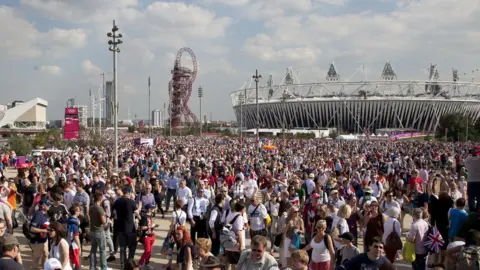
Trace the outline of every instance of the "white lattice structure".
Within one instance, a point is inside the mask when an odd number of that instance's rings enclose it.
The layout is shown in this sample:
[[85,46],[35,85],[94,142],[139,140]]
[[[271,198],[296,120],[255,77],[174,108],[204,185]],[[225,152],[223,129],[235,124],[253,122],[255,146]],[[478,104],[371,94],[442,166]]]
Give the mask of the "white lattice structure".
[[[292,84],[284,84],[285,79],[278,85],[259,87],[259,105],[260,117],[259,122],[261,128],[280,128],[284,129],[305,128],[313,129],[335,127],[347,132],[369,131],[373,132],[379,128],[394,128],[413,129],[425,132],[434,132],[442,115],[456,112],[471,116],[476,121],[480,116],[480,84],[471,82],[449,81],[439,81],[435,65],[430,65],[435,69],[428,81],[404,81],[396,80],[396,75],[388,61],[382,74],[383,80],[377,81],[339,81],[335,66],[331,65],[327,81],[319,83],[299,83],[298,79]],[[233,108],[238,121],[242,120],[246,129],[254,128],[256,124],[256,96],[254,87],[241,87],[245,88],[231,93]]]
[[6,110],[0,111],[0,128],[21,129],[46,129],[46,109],[48,105],[48,102],[40,98],[36,98],[31,100],[17,105],[11,108]]

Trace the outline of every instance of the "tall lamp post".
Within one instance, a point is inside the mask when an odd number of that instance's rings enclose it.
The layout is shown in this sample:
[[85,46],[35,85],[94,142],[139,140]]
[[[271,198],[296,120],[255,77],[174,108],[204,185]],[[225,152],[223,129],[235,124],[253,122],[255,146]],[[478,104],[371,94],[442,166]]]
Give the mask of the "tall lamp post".
[[243,93],[241,93],[239,94],[240,110],[240,138],[243,145],[243,108],[244,98]]
[[199,104],[199,108],[200,114],[199,113],[200,127],[200,137],[202,137],[203,126],[202,113],[202,101],[203,93],[203,89],[200,85],[198,89]]
[[149,131],[149,136],[151,139],[152,135],[152,121],[151,117],[152,113],[151,108],[151,84],[150,75],[148,78],[148,107]]
[[120,53],[120,48],[117,46],[124,42],[119,38],[123,38],[122,34],[118,33],[119,29],[115,23],[115,20],[113,20],[113,26],[111,32],[107,33],[109,47],[109,51],[113,52],[113,84],[114,90],[113,107],[114,129],[114,167],[116,172],[118,169],[118,112],[119,106],[118,102],[117,81],[117,53]]
[[257,145],[259,141],[259,112],[258,93],[258,83],[260,78],[262,78],[262,76],[258,73],[258,69],[256,69],[255,75],[254,75],[251,77],[255,80],[256,88],[256,133]]
[[[102,106],[101,106],[103,101],[104,102],[106,98],[105,89],[105,73],[101,73],[100,76],[102,76],[102,92],[101,96],[100,111],[99,129],[99,134],[101,138],[102,121],[104,118],[104,116],[102,110],[101,111]],[[104,106],[105,108],[107,107],[105,106]]]

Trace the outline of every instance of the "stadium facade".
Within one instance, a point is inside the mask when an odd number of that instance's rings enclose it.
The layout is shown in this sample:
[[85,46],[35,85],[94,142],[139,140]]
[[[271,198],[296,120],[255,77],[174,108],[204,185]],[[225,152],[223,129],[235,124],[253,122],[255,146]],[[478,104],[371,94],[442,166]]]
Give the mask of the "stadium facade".
[[[330,66],[325,82],[300,84],[292,68],[288,68],[285,76],[280,84],[274,86],[271,74],[267,81],[267,86],[258,86],[259,128],[291,129],[311,129],[336,128],[342,131],[351,133],[372,132],[381,128],[408,129],[427,133],[434,132],[438,126],[441,116],[452,113],[461,113],[469,116],[476,121],[480,116],[480,84],[472,82],[459,82],[457,70],[453,70],[453,81],[440,81],[436,65],[430,65],[430,74],[428,79],[424,81],[399,81],[391,65],[388,61],[382,71],[381,80],[375,81],[342,81],[333,62]],[[230,94],[238,123],[243,123],[243,127],[249,129],[256,128],[256,89],[252,87],[245,87]]]

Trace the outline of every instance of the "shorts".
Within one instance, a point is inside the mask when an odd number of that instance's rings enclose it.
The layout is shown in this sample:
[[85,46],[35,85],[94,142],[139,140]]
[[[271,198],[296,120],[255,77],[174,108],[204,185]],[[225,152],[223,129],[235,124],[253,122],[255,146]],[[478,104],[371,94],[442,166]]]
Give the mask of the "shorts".
[[81,267],[80,256],[80,249],[76,249],[70,248],[69,255],[70,262],[73,268],[77,268]]
[[266,237],[267,235],[267,230],[265,229],[261,229],[263,230],[258,230],[256,231],[250,230],[250,237],[252,240],[255,236],[260,235]]

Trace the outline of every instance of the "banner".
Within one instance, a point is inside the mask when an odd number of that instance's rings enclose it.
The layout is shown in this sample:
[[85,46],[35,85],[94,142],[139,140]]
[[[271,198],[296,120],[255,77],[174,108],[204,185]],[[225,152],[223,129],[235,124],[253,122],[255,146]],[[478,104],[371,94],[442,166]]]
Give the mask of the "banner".
[[78,108],[68,107],[69,108],[65,108],[64,131],[64,136],[63,136],[65,140],[75,140],[79,139],[80,132],[79,123],[78,112]]
[[419,132],[413,132],[411,133],[407,133],[392,135],[391,138],[394,139],[401,139],[415,137],[419,137],[424,136],[424,134]]
[[152,138],[137,138],[133,140],[134,145],[140,145],[153,146],[154,144],[154,139]]

